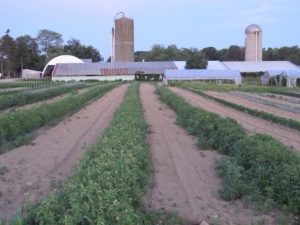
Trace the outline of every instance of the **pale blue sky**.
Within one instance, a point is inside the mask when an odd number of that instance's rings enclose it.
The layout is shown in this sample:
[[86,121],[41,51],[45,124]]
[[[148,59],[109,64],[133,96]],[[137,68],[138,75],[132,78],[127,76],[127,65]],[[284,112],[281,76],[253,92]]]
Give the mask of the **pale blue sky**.
[[263,48],[300,45],[300,0],[294,0],[105,0],[86,0],[82,1],[76,0],[1,0],[0,21],[0,36],[4,35],[7,29],[11,30],[10,35],[14,38],[28,34],[35,38],[39,30],[46,29],[62,34],[65,43],[72,37],[80,40],[83,45],[91,45],[99,50],[100,54],[107,60],[111,53],[111,29],[114,25],[113,21],[116,14],[121,11],[128,17],[134,19],[135,51],[149,51],[154,44],[168,45],[175,44],[179,48],[194,48],[201,49],[207,47],[214,47],[218,49],[227,48],[231,45],[244,46],[245,28],[252,23],[258,24],[262,28],[263,34]]

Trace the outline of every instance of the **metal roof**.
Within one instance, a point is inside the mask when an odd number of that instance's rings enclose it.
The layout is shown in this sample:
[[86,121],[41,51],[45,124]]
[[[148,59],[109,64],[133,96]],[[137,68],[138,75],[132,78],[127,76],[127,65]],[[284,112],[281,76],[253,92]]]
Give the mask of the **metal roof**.
[[227,67],[221,62],[217,60],[213,61],[208,61],[207,69],[210,70],[225,70],[230,68]]
[[93,76],[120,75],[133,75],[138,72],[146,74],[163,74],[166,69],[177,69],[175,63],[171,61],[166,61],[162,62],[125,62],[103,63],[57,63],[53,71],[52,76],[85,76],[89,75]]
[[298,70],[283,70],[285,71],[281,70],[269,70],[264,73],[264,77],[266,75],[272,76],[281,75],[286,76],[292,78],[299,78],[300,76],[300,69]]
[[230,69],[234,70],[238,70],[241,72],[264,72],[268,70],[283,70],[281,71],[290,70],[299,70],[297,66],[294,64],[288,61],[223,61],[222,63],[227,67]]
[[165,70],[165,76],[167,80],[172,80],[170,79],[178,80],[191,79],[195,78],[204,79],[224,79],[241,78],[241,74],[236,70],[215,70],[197,69],[190,69],[186,70]]

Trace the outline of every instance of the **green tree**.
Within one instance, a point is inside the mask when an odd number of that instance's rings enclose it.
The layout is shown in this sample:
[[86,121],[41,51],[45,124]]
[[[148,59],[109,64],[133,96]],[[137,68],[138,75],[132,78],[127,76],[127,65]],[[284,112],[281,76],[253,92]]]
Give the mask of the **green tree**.
[[77,57],[83,59],[92,59],[92,62],[96,62],[103,61],[103,57],[100,55],[99,51],[92,46],[90,45],[88,46],[82,45],[78,39],[70,38],[72,39],[68,40],[67,45],[64,46],[64,52],[67,54],[69,54]]
[[57,51],[63,48],[63,42],[62,35],[56,32],[45,29],[38,31],[37,39],[36,39],[38,44],[39,44],[41,50],[46,56],[47,58],[50,54],[54,54],[56,50]]
[[207,47],[202,49],[202,53],[205,54],[207,60],[217,60],[219,59],[218,50],[214,47]]
[[41,57],[39,48],[38,44],[35,39],[29,35],[24,35],[26,36],[21,36],[16,38],[15,40],[16,46],[16,60],[15,60],[18,67],[17,70],[21,72],[21,61],[18,59],[22,59],[23,64],[23,68],[31,69],[36,70],[42,70],[44,66],[44,61],[43,57]]
[[207,67],[207,59],[206,59],[204,54],[201,52],[197,50],[194,50],[193,54],[187,59],[185,68],[188,69],[206,69]]
[[16,63],[15,59],[16,55],[16,44],[13,38],[9,35],[10,31],[9,28],[6,32],[6,34],[1,37],[0,42],[0,58],[4,71],[4,75],[6,75],[10,77],[12,76],[13,77],[17,76],[16,70]]

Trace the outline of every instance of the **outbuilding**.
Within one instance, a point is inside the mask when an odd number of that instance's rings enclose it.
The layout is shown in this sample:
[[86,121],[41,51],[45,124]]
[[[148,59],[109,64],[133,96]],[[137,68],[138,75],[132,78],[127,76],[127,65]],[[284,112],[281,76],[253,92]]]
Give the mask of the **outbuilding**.
[[176,82],[187,81],[197,81],[214,82],[218,82],[216,83],[223,82],[231,82],[237,84],[237,85],[242,83],[242,78],[240,72],[236,70],[217,70],[195,69],[189,69],[187,70],[165,70],[164,78],[163,82],[166,86],[169,82],[178,81]]

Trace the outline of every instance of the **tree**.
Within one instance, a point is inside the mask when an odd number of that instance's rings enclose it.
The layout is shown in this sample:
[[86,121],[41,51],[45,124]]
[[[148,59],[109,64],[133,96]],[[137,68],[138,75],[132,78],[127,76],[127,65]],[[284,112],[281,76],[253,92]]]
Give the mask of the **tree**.
[[27,35],[23,36],[17,37],[15,41],[16,45],[16,58],[15,60],[18,67],[17,70],[21,72],[21,64],[19,59],[22,58],[23,66],[23,68],[27,68],[35,70],[42,70],[44,65],[44,61],[43,57],[40,56],[40,52],[37,41],[29,35]]
[[54,51],[56,51],[61,48],[63,48],[63,42],[62,35],[56,32],[45,29],[41,30],[40,30],[37,36],[37,42],[40,46],[41,51],[48,57],[49,55],[54,53]]
[[187,59],[185,68],[188,69],[206,69],[207,67],[207,60],[202,52],[198,51],[194,51],[192,55]]
[[8,76],[15,76],[16,74],[15,67],[16,65],[15,60],[16,48],[16,44],[13,38],[9,35],[10,31],[8,28],[5,35],[1,37],[0,42],[0,55],[1,63],[3,63],[4,71],[4,73]]
[[212,47],[207,47],[202,49],[202,53],[205,54],[207,60],[217,60],[219,59],[218,54],[218,50],[217,52],[216,48]]
[[83,59],[92,59],[92,62],[96,62],[103,61],[103,57],[100,55],[99,51],[90,45],[88,46],[82,45],[78,39],[71,38],[64,47],[64,52],[67,54],[69,54],[77,57]]

